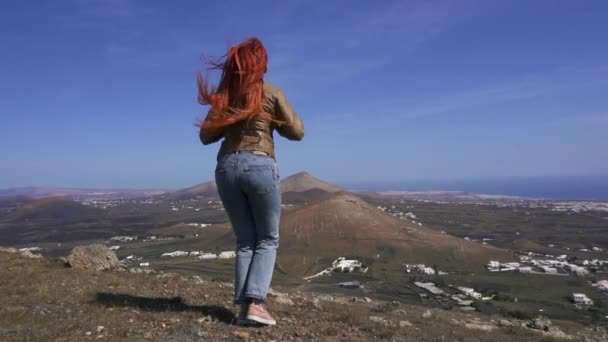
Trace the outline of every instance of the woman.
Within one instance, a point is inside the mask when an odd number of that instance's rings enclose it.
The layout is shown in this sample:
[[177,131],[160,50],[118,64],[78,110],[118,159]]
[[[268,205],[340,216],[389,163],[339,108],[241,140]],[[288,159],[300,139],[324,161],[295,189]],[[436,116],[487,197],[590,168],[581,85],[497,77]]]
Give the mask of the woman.
[[281,210],[281,194],[278,170],[274,153],[273,130],[290,140],[302,140],[304,133],[303,124],[280,89],[264,81],[263,77],[267,69],[267,53],[261,42],[255,38],[250,38],[228,50],[223,63],[211,63],[212,67],[223,70],[218,88],[211,87],[208,80],[198,73],[199,103],[212,106],[200,127],[200,141],[207,145],[224,138],[218,153],[215,177],[219,194],[230,220],[237,239],[235,273],[234,304],[240,304],[238,324],[249,324],[255,322],[268,325],[277,324],[264,305],[272,277],[279,241],[279,225]]

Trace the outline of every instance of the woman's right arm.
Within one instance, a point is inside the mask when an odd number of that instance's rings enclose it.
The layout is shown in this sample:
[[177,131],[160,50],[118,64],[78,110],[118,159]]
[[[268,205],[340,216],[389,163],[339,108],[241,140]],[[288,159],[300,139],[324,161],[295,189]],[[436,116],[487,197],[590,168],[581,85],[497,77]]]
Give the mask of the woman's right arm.
[[219,140],[223,137],[223,132],[221,131],[210,132],[208,129],[203,128],[205,123],[208,122],[209,118],[209,114],[211,110],[210,109],[205,119],[201,124],[199,133],[199,137],[202,144],[207,145],[211,144]]
[[277,120],[284,122],[281,124],[277,124],[276,129],[280,135],[290,140],[302,140],[304,133],[304,127],[303,122],[291,106],[283,92],[279,90],[276,95],[275,110]]

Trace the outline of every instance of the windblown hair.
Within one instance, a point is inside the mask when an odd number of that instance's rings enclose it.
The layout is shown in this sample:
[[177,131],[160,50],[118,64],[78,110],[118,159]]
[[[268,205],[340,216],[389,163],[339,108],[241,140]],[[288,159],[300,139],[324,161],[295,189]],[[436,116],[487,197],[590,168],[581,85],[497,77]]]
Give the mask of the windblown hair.
[[198,124],[204,130],[210,132],[217,132],[228,126],[243,120],[252,118],[258,114],[271,121],[275,121],[270,114],[264,112],[262,104],[265,95],[263,89],[263,77],[267,69],[267,52],[260,40],[252,37],[235,46],[231,47],[226,55],[222,57],[225,61],[206,61],[210,69],[222,69],[222,74],[220,82],[217,88],[210,84],[208,77],[203,77],[201,73],[197,72],[198,102],[203,105],[211,105],[211,109],[203,122]]

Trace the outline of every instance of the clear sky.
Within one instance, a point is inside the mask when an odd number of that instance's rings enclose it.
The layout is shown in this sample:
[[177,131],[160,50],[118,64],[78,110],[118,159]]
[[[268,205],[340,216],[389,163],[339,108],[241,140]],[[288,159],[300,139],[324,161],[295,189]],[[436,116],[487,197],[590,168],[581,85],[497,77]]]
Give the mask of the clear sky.
[[218,56],[248,36],[259,36],[270,54],[267,80],[281,87],[305,123],[306,134],[303,142],[290,142],[277,137],[277,157],[282,178],[303,169],[330,181],[398,180],[522,176],[608,175],[608,1],[257,1],[31,0],[0,2],[0,187],[33,185],[87,187],[183,187],[211,179],[219,144],[201,146],[194,122],[208,110],[196,102],[195,71],[202,67],[200,55]]

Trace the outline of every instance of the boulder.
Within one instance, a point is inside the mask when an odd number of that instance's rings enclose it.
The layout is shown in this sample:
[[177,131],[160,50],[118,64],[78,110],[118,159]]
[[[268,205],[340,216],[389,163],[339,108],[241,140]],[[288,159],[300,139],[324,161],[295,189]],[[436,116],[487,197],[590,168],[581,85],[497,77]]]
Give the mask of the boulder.
[[526,324],[527,327],[533,329],[545,331],[549,331],[553,325],[551,321],[543,316],[539,316],[528,321]]
[[67,258],[67,265],[75,269],[84,269],[98,271],[103,271],[115,269],[120,267],[119,261],[115,253],[106,246],[98,244],[93,244],[86,246],[79,246],[75,247]]

